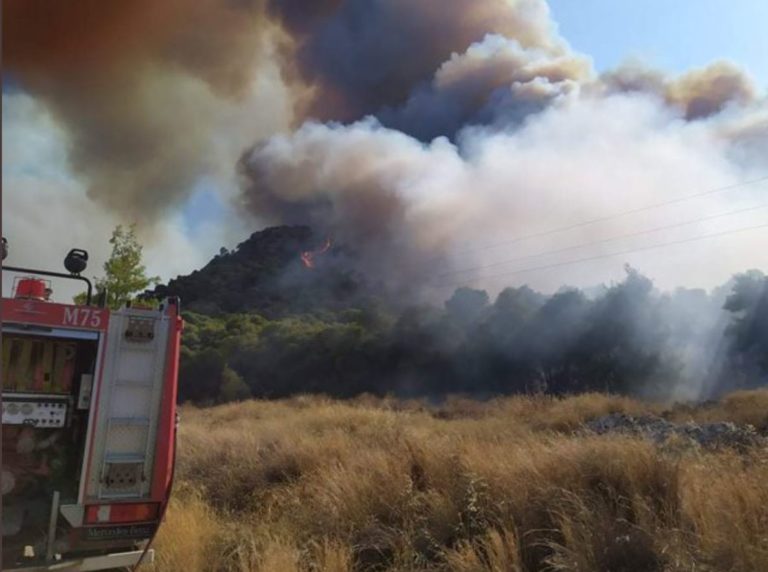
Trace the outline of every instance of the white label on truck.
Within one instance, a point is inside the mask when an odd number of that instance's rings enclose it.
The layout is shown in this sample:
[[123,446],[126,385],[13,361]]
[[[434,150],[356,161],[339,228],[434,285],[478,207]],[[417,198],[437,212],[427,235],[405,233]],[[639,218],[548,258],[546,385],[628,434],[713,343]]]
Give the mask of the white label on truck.
[[84,374],[81,376],[80,387],[78,397],[77,408],[81,410],[90,408],[92,388],[93,375],[89,374]]
[[5,395],[2,405],[2,424],[13,425],[26,425],[38,428],[59,428],[65,426],[67,411],[67,403],[62,401],[42,401],[10,400]]
[[102,320],[101,310],[85,307],[68,307],[64,309],[64,325],[97,328],[101,326]]

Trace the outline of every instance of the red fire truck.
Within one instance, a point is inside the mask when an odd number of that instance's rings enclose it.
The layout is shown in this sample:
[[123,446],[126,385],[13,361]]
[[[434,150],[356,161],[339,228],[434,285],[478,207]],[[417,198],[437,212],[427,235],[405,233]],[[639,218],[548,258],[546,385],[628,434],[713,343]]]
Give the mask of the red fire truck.
[[[177,375],[182,323],[178,301],[168,298],[152,308],[129,306],[113,311],[93,301],[91,282],[79,274],[86,268],[87,252],[73,249],[64,261],[69,274],[4,266],[3,274],[15,276],[12,296],[2,299],[2,467],[0,475],[2,494],[2,570],[126,570],[153,559],[150,545],[168,503],[173,475],[175,452]],[[86,283],[86,304],[77,305],[52,302],[52,279],[75,279]]]

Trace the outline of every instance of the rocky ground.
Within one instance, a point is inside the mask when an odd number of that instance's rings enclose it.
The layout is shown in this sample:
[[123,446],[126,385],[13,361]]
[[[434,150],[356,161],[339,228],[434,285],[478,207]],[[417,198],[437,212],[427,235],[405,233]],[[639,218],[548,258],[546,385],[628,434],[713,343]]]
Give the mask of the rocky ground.
[[663,444],[674,438],[685,440],[708,449],[724,447],[743,449],[756,446],[768,446],[768,437],[761,435],[751,424],[740,425],[730,422],[702,423],[676,423],[655,415],[632,416],[622,413],[613,413],[588,421],[585,425],[587,431],[598,434],[623,434],[644,437],[658,444]]

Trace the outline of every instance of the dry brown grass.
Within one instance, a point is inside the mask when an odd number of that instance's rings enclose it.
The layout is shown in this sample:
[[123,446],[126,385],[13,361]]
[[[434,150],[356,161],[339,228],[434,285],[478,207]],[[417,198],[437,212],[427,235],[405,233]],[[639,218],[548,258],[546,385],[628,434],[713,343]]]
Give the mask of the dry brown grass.
[[706,452],[683,445],[660,448],[634,437],[589,436],[578,430],[585,420],[612,412],[662,414],[681,420],[750,422],[758,426],[768,410],[768,391],[734,395],[705,408],[677,407],[664,413],[662,406],[597,394],[561,399],[542,396],[517,397],[482,403],[455,398],[440,406],[365,397],[348,403],[310,396],[275,402],[253,401],[207,409],[183,408],[177,492],[157,541],[157,571],[255,571],[348,572],[361,570],[492,572],[643,572],[768,571],[768,452],[759,448],[739,453],[727,450]]
[[709,402],[700,406],[677,406],[671,410],[670,417],[682,421],[710,422],[729,421],[741,424],[750,424],[763,433],[768,433],[768,391],[764,390],[736,391],[718,402]]

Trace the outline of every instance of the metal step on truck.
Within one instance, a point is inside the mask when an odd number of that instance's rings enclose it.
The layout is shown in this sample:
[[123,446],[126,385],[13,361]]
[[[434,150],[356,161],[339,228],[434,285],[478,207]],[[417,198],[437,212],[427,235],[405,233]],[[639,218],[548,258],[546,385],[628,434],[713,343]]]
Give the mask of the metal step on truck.
[[[169,298],[149,308],[127,306],[114,311],[92,301],[92,283],[80,275],[86,268],[87,252],[73,249],[64,260],[67,273],[3,266],[3,274],[14,276],[12,296],[2,298],[2,466],[0,473],[2,496],[2,571],[53,571],[131,570],[154,559],[150,545],[162,519],[172,486],[175,454],[177,374],[182,323],[178,301]],[[87,288],[85,304],[57,303],[52,300],[52,285],[63,279],[81,280]]]

